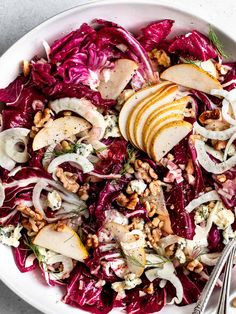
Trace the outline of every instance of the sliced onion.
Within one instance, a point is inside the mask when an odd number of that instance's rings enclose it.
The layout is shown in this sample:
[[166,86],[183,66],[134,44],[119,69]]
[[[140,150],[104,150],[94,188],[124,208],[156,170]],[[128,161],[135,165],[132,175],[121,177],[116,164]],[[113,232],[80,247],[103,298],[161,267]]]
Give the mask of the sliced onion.
[[205,148],[205,144],[203,141],[199,140],[195,140],[195,146],[197,153],[197,157],[200,164],[206,171],[212,173],[217,174],[221,174],[226,171],[229,170],[236,165],[236,155],[233,156],[226,161],[220,163],[216,163],[212,160],[211,159],[207,153]]
[[222,116],[225,121],[231,125],[236,125],[236,120],[232,118],[228,112],[229,112],[230,106],[229,102],[225,99],[224,99],[222,103]]
[[55,173],[56,170],[59,165],[65,162],[71,162],[81,169],[84,173],[88,173],[92,171],[94,168],[93,164],[86,158],[82,156],[75,153],[70,153],[63,155],[59,156],[52,160],[48,167],[47,171],[50,173]]
[[227,143],[227,144],[225,148],[224,154],[223,161],[226,161],[228,154],[230,148],[233,143],[236,139],[236,131],[231,137]]
[[208,192],[200,196],[196,199],[192,200],[185,208],[186,211],[190,213],[191,212],[196,208],[203,204],[207,202],[213,201],[217,201],[221,199],[220,198],[218,194],[215,190]]
[[56,143],[49,145],[44,154],[44,156],[42,160],[42,164],[44,168],[47,168],[52,159],[53,159],[54,155],[54,150],[57,145],[57,143]]
[[223,154],[222,152],[217,150],[210,146],[206,144],[205,146],[206,150],[206,152],[213,156],[215,158],[219,160],[219,161],[223,161],[224,160],[223,158]]
[[[28,161],[29,157],[27,150],[28,139],[25,137],[16,137],[12,138],[9,138],[5,140],[5,151],[6,153],[10,158],[16,162],[20,163],[24,163]],[[24,146],[24,150],[22,151],[21,152],[18,146],[21,144],[25,145]]]
[[[228,91],[223,89],[212,89],[210,93],[212,95],[217,97],[221,97],[226,98],[228,94]],[[223,87],[225,86],[223,85],[222,85]]]
[[222,131],[216,131],[208,130],[200,125],[197,121],[193,125],[195,131],[199,134],[206,138],[216,140],[228,140],[236,131],[236,126],[234,127],[232,127]]
[[59,280],[64,279],[69,276],[70,272],[72,271],[74,267],[72,259],[63,255],[55,255],[47,259],[47,263],[48,265],[52,265],[58,263],[62,263],[63,267],[63,270],[60,272],[55,274],[55,277],[53,277],[53,273],[49,272],[52,277],[51,279],[54,280]]
[[33,190],[32,197],[33,204],[36,209],[41,213],[44,219],[46,219],[46,217],[42,204],[42,200],[41,202],[40,196],[42,192],[42,190],[46,188],[48,184],[45,180],[39,180],[39,181],[35,186]]
[[218,260],[221,255],[221,253],[217,252],[213,253],[211,253],[200,255],[199,258],[200,262],[201,262],[206,265],[211,266],[215,266]]
[[172,263],[172,262],[167,261],[169,262],[164,263],[163,267],[161,268],[155,268],[145,271],[145,274],[149,281],[153,282],[156,278],[160,278],[169,281],[175,287],[176,291],[176,295],[171,302],[172,305],[172,303],[176,303],[178,304],[182,302],[183,296],[183,287],[181,282],[175,273],[175,269]]

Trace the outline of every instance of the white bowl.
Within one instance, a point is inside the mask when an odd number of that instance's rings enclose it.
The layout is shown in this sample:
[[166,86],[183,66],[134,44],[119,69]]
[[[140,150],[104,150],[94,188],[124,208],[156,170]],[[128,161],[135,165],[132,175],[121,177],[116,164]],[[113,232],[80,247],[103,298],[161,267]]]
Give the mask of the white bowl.
[[[169,6],[160,5],[155,1],[139,0],[117,0],[115,1],[101,1],[79,6],[64,12],[48,20],[35,28],[13,45],[0,59],[0,67],[1,71],[0,82],[0,87],[5,87],[18,75],[20,60],[32,58],[35,54],[43,54],[42,41],[45,40],[51,43],[70,31],[79,27],[84,22],[89,22],[95,18],[101,18],[114,21],[132,31],[152,21],[167,18],[176,20],[174,27],[176,33],[196,29],[207,34],[209,26],[207,22],[197,17]],[[60,301],[63,295],[63,291],[57,287],[52,288],[45,286],[39,276],[38,272],[20,273],[15,265],[11,251],[8,247],[0,245],[0,278],[6,285],[27,302],[44,313],[49,314],[63,313],[64,314],[76,314],[85,312],[64,304]],[[236,60],[235,43],[230,37],[217,30],[218,34],[225,45],[227,52],[231,54],[232,59]],[[190,314],[194,306],[190,305],[185,307],[167,306],[159,313],[168,314],[175,312],[175,314]],[[207,313],[214,313],[214,306],[217,300],[217,293],[215,293],[211,300]],[[236,273],[234,273],[234,283],[232,288],[236,291]],[[114,313],[120,313],[122,310],[114,310]],[[230,309],[229,314],[233,313],[233,309]]]

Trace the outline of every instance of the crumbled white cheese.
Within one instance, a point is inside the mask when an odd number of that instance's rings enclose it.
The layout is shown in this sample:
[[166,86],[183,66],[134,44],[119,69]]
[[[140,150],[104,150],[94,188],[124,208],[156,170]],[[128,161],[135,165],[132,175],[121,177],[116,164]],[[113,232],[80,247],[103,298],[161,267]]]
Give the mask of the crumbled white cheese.
[[186,257],[183,251],[179,248],[176,250],[175,256],[176,260],[177,258],[180,264],[184,264],[186,261]]
[[208,206],[204,205],[201,206],[196,210],[194,220],[195,220],[195,224],[199,224],[205,221],[209,218],[209,210]]
[[93,149],[94,150],[92,145],[91,144],[79,143],[78,147],[76,152],[78,152],[76,153],[86,158],[91,154],[93,153]]
[[143,193],[147,186],[144,182],[143,180],[131,180],[129,184],[132,191],[138,193],[136,194],[141,195]]
[[9,246],[18,247],[20,243],[19,244],[19,240],[21,237],[21,231],[23,227],[22,226],[18,224],[16,227],[12,225],[9,225],[5,227],[1,227],[0,230],[0,241],[1,243]]
[[50,207],[54,212],[54,210],[58,210],[61,207],[62,203],[62,199],[59,193],[55,190],[52,190],[54,191],[48,193],[47,198],[47,203],[48,207]]
[[235,220],[235,216],[233,212],[231,210],[223,209],[216,214],[214,218],[214,222],[217,226],[219,229],[223,230],[230,226],[234,221]]
[[233,231],[232,227],[230,226],[228,227],[224,230],[223,231],[223,238],[224,238],[223,242],[225,245],[229,243],[230,240],[236,238],[236,231]]
[[111,286],[113,290],[119,293],[123,291],[124,290],[128,290],[132,289],[143,282],[142,281],[139,277],[138,279],[134,273],[130,273],[126,275],[125,275],[124,279],[126,280],[119,282],[114,282]]
[[105,211],[105,217],[106,217],[105,221],[108,222],[112,222],[112,221],[122,225],[128,225],[128,218],[118,211],[119,210],[114,209],[110,209],[110,210]]
[[110,137],[119,137],[121,136],[118,125],[118,117],[115,115],[105,115],[104,118],[106,126],[104,137],[106,139]]

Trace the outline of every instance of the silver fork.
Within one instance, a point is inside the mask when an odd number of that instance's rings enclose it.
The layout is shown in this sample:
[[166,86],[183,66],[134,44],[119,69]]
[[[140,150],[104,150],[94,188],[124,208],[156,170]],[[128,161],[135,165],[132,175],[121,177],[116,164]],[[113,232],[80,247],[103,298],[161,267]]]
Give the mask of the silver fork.
[[223,281],[223,286],[222,286],[218,305],[216,313],[219,314],[227,314],[227,310],[229,297],[229,293],[231,281],[231,277],[234,255],[235,257],[236,243],[236,239],[233,239],[226,245],[222,253],[222,254],[214,268],[206,285],[205,286],[192,314],[203,314],[207,305],[213,290],[220,275],[222,271],[224,266],[226,265]]

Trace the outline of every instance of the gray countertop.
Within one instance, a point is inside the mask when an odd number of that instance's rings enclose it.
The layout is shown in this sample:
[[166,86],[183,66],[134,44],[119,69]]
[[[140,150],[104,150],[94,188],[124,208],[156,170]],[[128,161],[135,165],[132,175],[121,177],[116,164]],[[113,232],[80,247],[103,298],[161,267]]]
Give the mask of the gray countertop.
[[[18,39],[35,26],[43,21],[59,12],[87,1],[81,0],[9,0],[0,0],[0,55]],[[236,38],[236,23],[235,19],[236,5],[236,0],[226,0],[222,1],[218,0],[157,0],[157,2],[170,3],[184,9],[186,6],[191,7],[191,11],[197,13],[231,34]],[[41,313],[22,300],[7,288],[4,284],[0,282],[0,314],[39,314]]]

